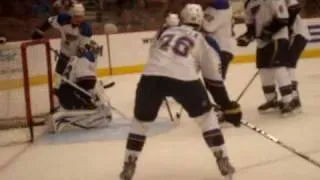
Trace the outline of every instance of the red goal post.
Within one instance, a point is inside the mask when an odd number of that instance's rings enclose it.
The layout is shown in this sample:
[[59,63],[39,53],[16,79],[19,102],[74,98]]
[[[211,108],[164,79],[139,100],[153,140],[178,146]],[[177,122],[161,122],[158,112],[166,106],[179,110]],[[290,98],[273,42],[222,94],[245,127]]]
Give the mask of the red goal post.
[[[53,94],[52,61],[50,49],[50,44],[48,40],[38,40],[19,43],[7,43],[0,46],[0,104],[3,108],[3,113],[0,114],[0,133],[12,133],[11,129],[15,129],[19,131],[24,131],[24,133],[29,135],[20,141],[34,141],[34,127],[37,125],[44,124],[45,116],[49,115],[53,110]],[[0,139],[0,146],[2,141],[6,141],[10,142],[10,139]],[[43,83],[47,83],[47,85],[40,87],[35,86]],[[34,122],[35,118],[42,119]],[[16,133],[14,136],[20,134],[21,133]],[[6,136],[2,136],[2,138],[6,138]],[[40,107],[47,107],[44,109]]]

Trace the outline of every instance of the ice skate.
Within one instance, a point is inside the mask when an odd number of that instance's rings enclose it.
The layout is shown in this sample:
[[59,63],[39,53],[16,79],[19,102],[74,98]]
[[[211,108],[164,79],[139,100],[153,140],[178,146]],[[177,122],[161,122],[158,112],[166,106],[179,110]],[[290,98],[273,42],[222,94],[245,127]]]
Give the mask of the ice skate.
[[295,97],[291,102],[291,106],[293,107],[293,111],[296,113],[301,113],[302,111],[302,107],[301,102],[299,97]]
[[270,100],[272,101],[267,101],[267,102],[263,104],[258,107],[258,111],[261,113],[265,113],[274,111],[278,109],[279,105],[279,104],[276,98],[274,99]]
[[235,169],[231,164],[228,157],[224,157],[222,156],[223,152],[221,151],[222,152],[218,152],[214,153],[214,155],[216,158],[217,165],[221,173],[226,179],[231,180],[232,180],[232,176],[235,172]]
[[120,175],[120,179],[123,180],[132,180],[133,176],[135,172],[136,166],[137,157],[131,156],[129,156],[127,161],[124,164],[123,169]]
[[294,109],[292,105],[292,101],[288,103],[281,102],[279,103],[279,107],[281,115],[284,117],[290,116],[292,114],[293,110]]

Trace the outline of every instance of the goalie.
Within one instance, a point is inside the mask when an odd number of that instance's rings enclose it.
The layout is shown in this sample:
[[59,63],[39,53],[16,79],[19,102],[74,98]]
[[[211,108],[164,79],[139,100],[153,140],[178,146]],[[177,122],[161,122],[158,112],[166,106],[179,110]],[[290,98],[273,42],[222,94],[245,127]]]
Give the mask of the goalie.
[[104,92],[103,84],[97,80],[96,75],[97,62],[96,60],[101,50],[97,43],[92,40],[87,40],[83,39],[78,41],[77,50],[77,56],[72,56],[63,74],[58,74],[63,80],[59,88],[56,93],[62,107],[52,115],[52,131],[56,131],[63,128],[59,127],[59,126],[64,123],[87,129],[96,127],[100,124],[104,124],[111,121],[111,108],[107,97]]

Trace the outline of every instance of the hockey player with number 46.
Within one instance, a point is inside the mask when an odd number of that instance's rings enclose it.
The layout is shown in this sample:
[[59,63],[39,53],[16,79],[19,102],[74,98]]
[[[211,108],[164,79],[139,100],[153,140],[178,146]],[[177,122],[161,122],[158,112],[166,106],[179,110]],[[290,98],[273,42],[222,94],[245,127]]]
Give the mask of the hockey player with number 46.
[[123,169],[120,175],[120,180],[132,180],[134,175],[139,156],[142,151],[147,138],[147,134],[149,126],[156,118],[162,103],[167,96],[173,97],[187,112],[190,117],[194,118],[202,131],[203,138],[215,157],[219,169],[222,175],[230,179],[235,171],[234,167],[231,164],[226,149],[223,135],[219,127],[217,118],[214,112],[205,87],[200,79],[200,72],[204,78],[207,88],[211,92],[216,103],[222,107],[226,121],[239,128],[242,115],[239,104],[235,102],[230,101],[227,91],[224,85],[220,70],[220,59],[217,51],[213,51],[208,44],[200,31],[203,20],[203,11],[200,5],[196,4],[187,4],[181,12],[180,17],[182,25],[171,27],[162,32],[154,41],[150,48],[149,59],[146,65],[137,87],[134,108],[134,116],[130,132],[127,139],[125,158],[124,162]]
[[[66,71],[60,76],[63,80],[56,94],[59,99],[61,106],[52,116],[51,126],[51,130],[55,132],[59,129],[59,125],[64,123],[74,125],[78,125],[78,127],[92,128],[94,124],[106,124],[111,121],[111,108],[107,97],[105,94],[102,82],[98,81],[96,77],[97,61],[97,57],[101,52],[101,48],[98,44],[91,40],[77,40],[77,56],[71,56],[69,62],[66,66]],[[87,124],[91,124],[90,126],[86,126]],[[77,123],[73,122],[76,120]]]

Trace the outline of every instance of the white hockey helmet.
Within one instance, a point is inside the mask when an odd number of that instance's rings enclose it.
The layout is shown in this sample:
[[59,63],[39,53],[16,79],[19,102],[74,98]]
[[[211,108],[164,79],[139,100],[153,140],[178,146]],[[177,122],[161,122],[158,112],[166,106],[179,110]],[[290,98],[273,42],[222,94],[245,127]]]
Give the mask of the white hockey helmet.
[[182,23],[187,24],[192,24],[200,26],[202,23],[204,17],[204,13],[202,8],[201,5],[197,4],[186,4],[186,5],[182,10],[180,14],[181,19]]
[[76,4],[73,4],[69,11],[70,15],[73,16],[85,16],[85,8],[83,4],[79,3],[74,3]]
[[167,26],[178,26],[180,22],[179,16],[177,14],[173,13],[169,13],[166,17],[166,22],[165,22]]

